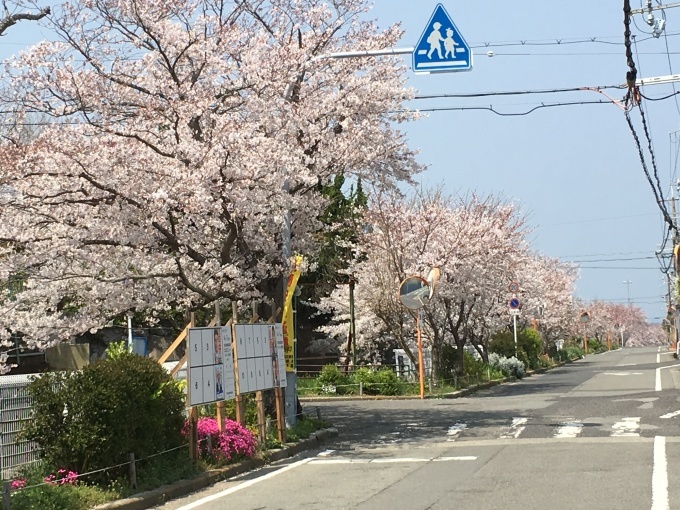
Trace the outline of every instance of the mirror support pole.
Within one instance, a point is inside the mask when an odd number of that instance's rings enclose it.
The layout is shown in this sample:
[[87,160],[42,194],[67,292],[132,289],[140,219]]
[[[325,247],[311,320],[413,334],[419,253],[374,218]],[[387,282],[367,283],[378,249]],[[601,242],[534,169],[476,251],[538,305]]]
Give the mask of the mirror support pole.
[[419,368],[420,390],[420,398],[424,400],[424,371],[423,350],[421,334],[422,309],[419,309],[416,318],[416,327],[417,339],[419,362]]

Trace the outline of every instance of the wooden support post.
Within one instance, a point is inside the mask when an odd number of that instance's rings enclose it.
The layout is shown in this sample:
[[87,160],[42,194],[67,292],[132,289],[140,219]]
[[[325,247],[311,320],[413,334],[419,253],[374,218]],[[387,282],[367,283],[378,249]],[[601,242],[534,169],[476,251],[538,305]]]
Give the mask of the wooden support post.
[[10,510],[11,500],[11,481],[4,481],[2,487],[2,510]]
[[236,301],[232,301],[232,317],[231,322],[233,343],[232,343],[235,374],[236,395],[235,399],[236,421],[245,427],[245,413],[243,399],[240,391],[240,387],[238,363],[238,359],[236,351],[236,331],[235,327],[238,321],[238,306]]
[[282,388],[279,387],[275,389],[276,411],[277,423],[278,439],[281,444],[285,444],[286,440],[285,410],[284,394]]
[[[198,450],[197,428],[198,414],[195,407],[189,407],[188,416],[188,426],[189,430],[188,434],[189,448],[189,456],[192,463],[197,463],[199,451]],[[190,322],[186,330],[188,333],[188,329],[195,326],[195,313],[191,311]],[[186,335],[188,345],[188,334]],[[187,351],[189,350],[189,346],[187,345]]]
[[199,455],[199,450],[197,430],[198,413],[196,407],[191,407],[189,410],[188,423],[189,427],[189,456],[192,463],[197,463]]
[[256,394],[257,416],[258,426],[258,438],[260,445],[264,448],[266,445],[267,434],[266,429],[266,418],[264,402],[263,395],[263,391],[257,391]]

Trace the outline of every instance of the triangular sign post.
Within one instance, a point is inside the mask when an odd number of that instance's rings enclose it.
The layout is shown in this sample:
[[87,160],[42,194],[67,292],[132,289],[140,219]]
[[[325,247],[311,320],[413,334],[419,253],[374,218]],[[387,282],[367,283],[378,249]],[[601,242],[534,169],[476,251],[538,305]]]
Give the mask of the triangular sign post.
[[435,9],[425,29],[413,51],[413,69],[415,73],[453,72],[458,71],[467,71],[472,69],[473,61],[473,55],[470,48],[446,11],[442,4],[438,4]]

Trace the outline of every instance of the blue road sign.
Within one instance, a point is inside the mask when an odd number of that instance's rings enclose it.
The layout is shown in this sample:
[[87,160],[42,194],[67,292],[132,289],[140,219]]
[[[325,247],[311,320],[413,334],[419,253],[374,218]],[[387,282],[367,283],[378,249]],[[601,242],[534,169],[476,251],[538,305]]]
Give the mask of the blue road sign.
[[510,300],[509,305],[510,309],[518,309],[520,305],[520,303],[519,299],[515,298],[514,298]]
[[431,18],[413,51],[413,70],[417,73],[464,71],[472,69],[473,55],[468,45],[446,11],[442,4],[438,4]]

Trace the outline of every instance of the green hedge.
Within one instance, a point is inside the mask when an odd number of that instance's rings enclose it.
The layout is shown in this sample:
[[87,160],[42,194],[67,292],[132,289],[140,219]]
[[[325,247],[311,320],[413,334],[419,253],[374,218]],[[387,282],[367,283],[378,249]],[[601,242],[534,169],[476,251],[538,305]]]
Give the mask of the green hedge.
[[125,352],[114,357],[85,367],[82,371],[47,373],[35,379],[29,386],[29,392],[33,400],[33,419],[26,424],[22,437],[39,444],[45,463],[56,469],[67,469],[82,473],[127,462],[131,452],[139,459],[176,447],[184,442],[181,431],[184,421],[184,396],[180,388],[161,365],[154,360]]

